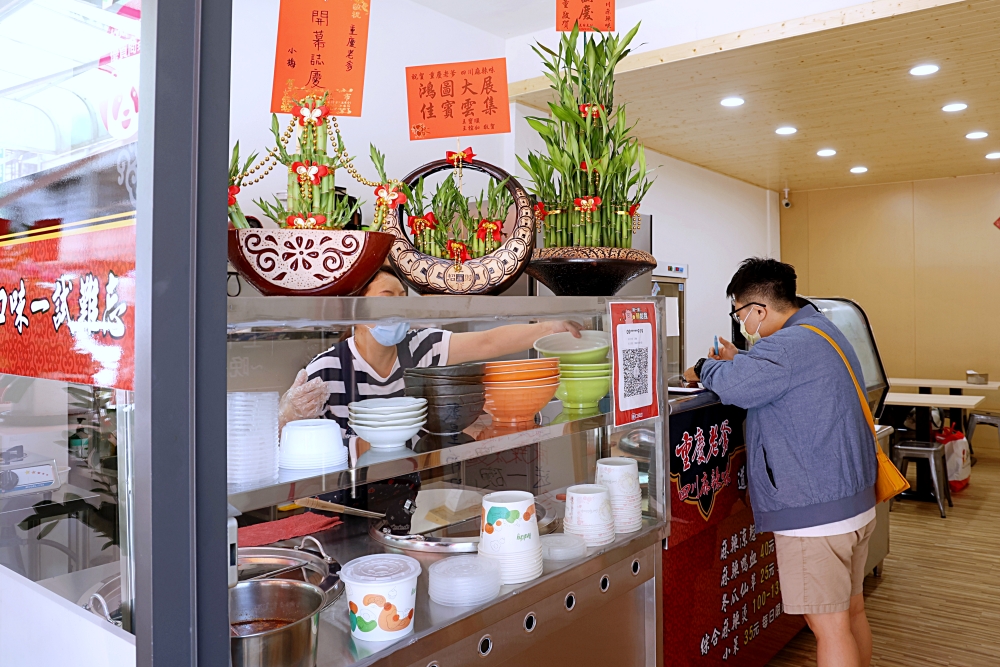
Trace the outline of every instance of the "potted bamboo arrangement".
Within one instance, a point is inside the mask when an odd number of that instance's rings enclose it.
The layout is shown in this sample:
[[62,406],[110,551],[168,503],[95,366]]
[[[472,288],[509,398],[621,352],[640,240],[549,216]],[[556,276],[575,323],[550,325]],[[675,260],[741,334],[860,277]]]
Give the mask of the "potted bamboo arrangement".
[[633,278],[652,270],[657,263],[650,253],[632,249],[632,237],[639,229],[638,207],[652,185],[643,149],[627,123],[625,104],[614,105],[614,68],[629,52],[628,46],[638,30],[638,24],[624,36],[597,33],[581,37],[577,28],[563,35],[556,51],[539,44],[533,48],[542,60],[556,98],[549,103],[551,117],[531,117],[526,120],[545,142],[546,153],[533,152],[519,162],[531,180],[535,215],[542,229],[544,248],[536,248],[526,271],[558,295],[611,296]]
[[[396,237],[388,258],[399,275],[408,285],[421,294],[498,294],[507,289],[524,270],[533,246],[535,225],[530,198],[518,182],[502,169],[477,159],[471,148],[458,151],[448,151],[445,158],[421,166],[403,179],[400,188],[405,198],[403,205],[387,214],[384,229]],[[486,189],[473,198],[463,192],[463,170],[479,171],[491,177]],[[426,178],[443,171],[451,172],[431,192],[427,192]],[[514,211],[513,226],[505,233],[505,223],[513,207]],[[401,216],[406,213],[405,228]]]
[[[362,287],[385,261],[393,240],[392,234],[379,231],[388,211],[406,201],[398,182],[386,178],[382,155],[372,145],[371,156],[381,180],[376,182],[361,178],[347,152],[336,120],[325,105],[326,95],[321,98],[307,97],[296,104],[290,124],[282,134],[276,114],[272,114],[272,131],[277,145],[258,163],[254,154],[241,166],[238,143],[234,148],[230,165],[228,254],[230,262],[244,279],[265,296],[280,295],[339,296],[352,294]],[[240,208],[237,198],[243,184],[259,182],[280,163],[287,169],[287,201],[281,201],[276,195],[272,203],[261,199],[254,202],[278,227],[252,228]],[[373,188],[376,198],[375,219],[370,226],[357,230],[359,202],[336,188],[336,171],[342,168],[358,181]],[[290,154],[287,147],[297,128],[298,151]]]

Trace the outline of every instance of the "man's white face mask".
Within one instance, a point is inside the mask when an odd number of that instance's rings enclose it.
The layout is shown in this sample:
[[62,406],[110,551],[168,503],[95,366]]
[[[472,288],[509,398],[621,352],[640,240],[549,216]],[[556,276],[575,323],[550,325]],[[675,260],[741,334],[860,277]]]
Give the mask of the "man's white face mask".
[[748,347],[752,347],[761,340],[762,336],[759,332],[762,321],[759,321],[756,330],[753,334],[749,333],[746,327],[746,322],[749,318],[751,313],[753,312],[753,308],[751,307],[750,311],[740,324],[740,333],[747,340]]

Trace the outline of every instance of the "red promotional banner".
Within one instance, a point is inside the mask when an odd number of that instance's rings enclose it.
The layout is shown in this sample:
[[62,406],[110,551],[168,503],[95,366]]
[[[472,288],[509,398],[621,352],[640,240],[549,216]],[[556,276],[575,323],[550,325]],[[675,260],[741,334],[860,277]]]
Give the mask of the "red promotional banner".
[[369,0],[281,0],[280,5],[272,92],[271,111],[275,113],[290,113],[296,101],[310,95],[318,98],[328,92],[327,105],[335,116],[361,116],[370,13]]
[[0,373],[129,390],[134,387],[135,268],[135,144],[124,147],[0,185]]
[[578,23],[581,31],[613,31],[615,27],[615,0],[556,0],[556,31],[568,32],[572,31],[574,25]]
[[655,360],[659,358],[656,303],[652,301],[630,302],[609,302],[612,343],[612,370],[614,405],[614,426],[620,426],[659,416],[659,404]]
[[406,67],[406,85],[410,140],[418,140],[502,133],[510,132],[510,120],[505,57],[488,60]]

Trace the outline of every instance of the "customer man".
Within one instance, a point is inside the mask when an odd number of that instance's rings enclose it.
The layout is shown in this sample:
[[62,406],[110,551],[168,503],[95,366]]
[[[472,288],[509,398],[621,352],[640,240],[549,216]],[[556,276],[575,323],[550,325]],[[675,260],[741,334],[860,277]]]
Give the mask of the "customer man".
[[793,266],[770,259],[751,258],[743,261],[726,290],[733,303],[732,313],[750,347],[744,354],[726,340],[718,356],[711,353],[684,374],[691,381],[698,379],[724,402],[747,409],[746,434],[749,485],[757,531],[773,531],[785,612],[803,615],[816,637],[818,667],[868,667],[872,653],[871,633],[864,610],[863,581],[869,539],[875,525],[875,482],[877,465],[873,439],[853,381],[841,356],[825,338],[802,325],[814,326],[831,337],[844,352],[863,388],[862,368],[852,347],[838,328],[812,306],[796,297],[796,275]]

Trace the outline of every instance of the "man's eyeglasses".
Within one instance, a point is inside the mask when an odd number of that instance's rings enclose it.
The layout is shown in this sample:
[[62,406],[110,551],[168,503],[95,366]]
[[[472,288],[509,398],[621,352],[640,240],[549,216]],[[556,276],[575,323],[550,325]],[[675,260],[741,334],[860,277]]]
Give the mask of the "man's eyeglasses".
[[750,306],[757,306],[763,308],[768,308],[765,304],[754,302],[750,302],[739,308],[735,308],[735,307],[731,310],[730,315],[735,322],[739,323],[742,321],[738,313],[743,310]]

